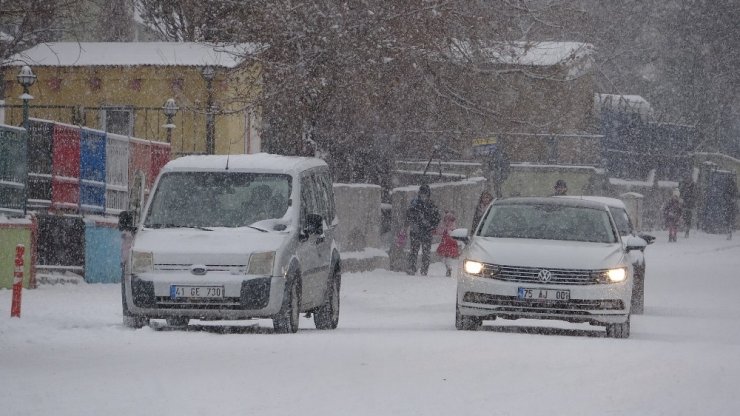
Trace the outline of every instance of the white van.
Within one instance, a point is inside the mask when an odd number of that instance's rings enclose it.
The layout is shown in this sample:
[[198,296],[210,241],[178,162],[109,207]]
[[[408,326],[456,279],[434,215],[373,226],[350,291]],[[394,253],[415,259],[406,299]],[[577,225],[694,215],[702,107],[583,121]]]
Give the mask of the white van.
[[312,314],[317,329],[334,329],[338,325],[341,259],[334,238],[336,220],[331,176],[327,164],[320,159],[258,154],[229,156],[187,156],[169,162],[160,173],[137,227],[122,283],[123,323],[130,328],[146,326],[150,319],[165,319],[169,325],[184,326],[192,319],[205,320],[271,318],[276,332],[293,334],[298,329],[300,313]]

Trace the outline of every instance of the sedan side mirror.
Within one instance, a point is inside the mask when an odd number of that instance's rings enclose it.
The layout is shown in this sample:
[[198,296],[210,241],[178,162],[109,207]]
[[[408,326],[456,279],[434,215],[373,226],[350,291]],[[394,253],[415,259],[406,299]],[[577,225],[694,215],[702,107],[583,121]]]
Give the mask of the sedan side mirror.
[[464,228],[459,228],[454,230],[450,233],[450,237],[454,239],[455,240],[460,241],[466,244],[469,242],[468,231],[468,229]]
[[649,245],[653,243],[655,240],[657,238],[653,236],[648,234],[640,234],[639,237],[640,238],[642,239]]
[[623,242],[627,252],[636,250],[643,251],[648,243],[644,239],[634,236],[630,235],[623,238]]

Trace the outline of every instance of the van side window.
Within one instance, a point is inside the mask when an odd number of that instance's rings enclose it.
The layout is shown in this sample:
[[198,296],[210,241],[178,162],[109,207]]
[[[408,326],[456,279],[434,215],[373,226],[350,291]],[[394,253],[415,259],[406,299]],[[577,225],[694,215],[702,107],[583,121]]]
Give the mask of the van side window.
[[326,215],[324,217],[327,223],[330,224],[333,222],[335,215],[335,210],[333,194],[332,181],[328,172],[321,172],[316,175],[317,181],[317,188],[319,191],[319,196],[322,200],[324,202]]
[[314,185],[311,174],[307,174],[301,178],[301,216],[300,218],[301,224],[305,224],[307,214],[320,213],[318,212],[315,200],[315,192]]

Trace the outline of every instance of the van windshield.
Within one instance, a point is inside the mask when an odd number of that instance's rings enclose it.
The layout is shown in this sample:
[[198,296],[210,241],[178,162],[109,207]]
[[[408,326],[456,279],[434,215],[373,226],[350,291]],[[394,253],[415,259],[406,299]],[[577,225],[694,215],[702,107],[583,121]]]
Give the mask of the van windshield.
[[156,190],[144,226],[152,228],[198,227],[245,227],[268,219],[281,219],[288,209],[291,191],[291,176],[283,174],[273,174],[226,172],[171,172],[162,175]]

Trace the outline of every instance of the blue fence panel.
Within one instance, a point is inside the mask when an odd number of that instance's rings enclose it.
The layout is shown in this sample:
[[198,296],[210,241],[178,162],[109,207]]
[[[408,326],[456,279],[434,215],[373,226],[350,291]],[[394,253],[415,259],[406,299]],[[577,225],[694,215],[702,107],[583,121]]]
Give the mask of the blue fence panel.
[[97,224],[93,222],[87,222],[85,230],[85,281],[89,283],[115,283],[120,282],[121,274],[121,249],[122,241],[120,231],[118,231],[114,224]]
[[80,164],[80,201],[81,209],[85,211],[95,211],[102,212],[105,208],[105,195],[106,187],[105,183],[106,173],[106,132],[88,129],[83,129],[81,135]]

